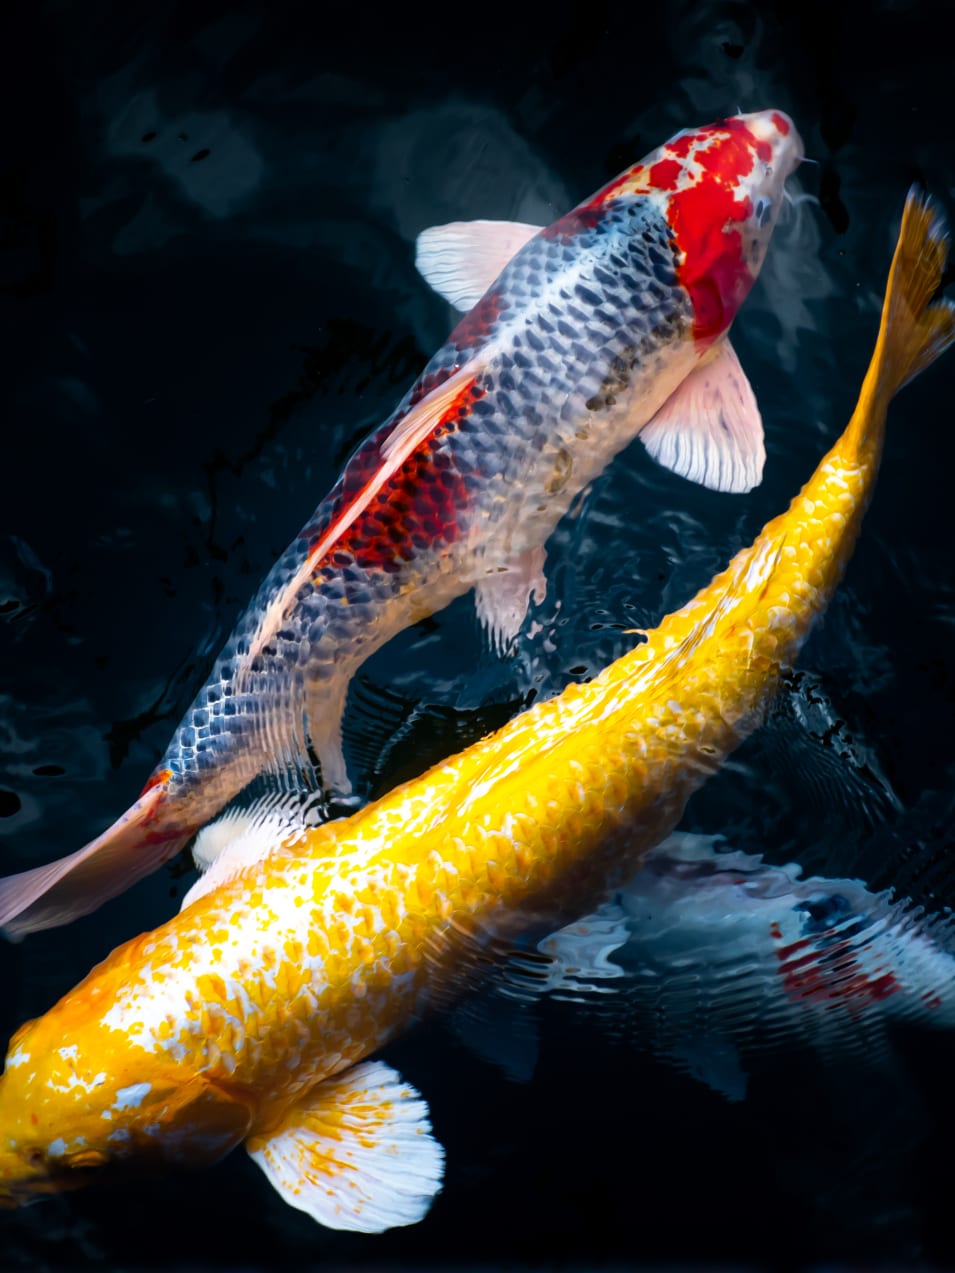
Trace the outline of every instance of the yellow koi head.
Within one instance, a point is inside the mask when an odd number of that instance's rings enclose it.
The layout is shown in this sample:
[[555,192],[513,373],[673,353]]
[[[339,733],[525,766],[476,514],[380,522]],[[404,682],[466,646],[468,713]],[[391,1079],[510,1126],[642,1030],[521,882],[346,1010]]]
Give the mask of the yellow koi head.
[[120,1030],[112,1029],[90,1013],[90,996],[73,994],[42,1018],[27,1023],[12,1037],[0,1086],[0,1208],[23,1205],[43,1195],[89,1184],[99,1170],[134,1159],[148,1162],[214,1162],[245,1138],[251,1120],[253,1103],[240,1091],[229,1091],[188,1067],[143,1051]]

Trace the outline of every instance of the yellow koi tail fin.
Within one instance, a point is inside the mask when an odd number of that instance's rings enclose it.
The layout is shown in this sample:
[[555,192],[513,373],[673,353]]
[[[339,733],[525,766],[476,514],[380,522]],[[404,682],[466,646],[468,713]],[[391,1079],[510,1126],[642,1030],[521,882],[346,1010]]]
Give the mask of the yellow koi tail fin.
[[955,305],[946,299],[933,300],[942,282],[949,251],[949,230],[939,205],[913,185],[907,197],[898,240],[888,278],[878,340],[855,415],[864,443],[871,434],[869,424],[879,421],[880,411],[871,411],[873,395],[883,411],[897,391],[927,367],[955,341]]

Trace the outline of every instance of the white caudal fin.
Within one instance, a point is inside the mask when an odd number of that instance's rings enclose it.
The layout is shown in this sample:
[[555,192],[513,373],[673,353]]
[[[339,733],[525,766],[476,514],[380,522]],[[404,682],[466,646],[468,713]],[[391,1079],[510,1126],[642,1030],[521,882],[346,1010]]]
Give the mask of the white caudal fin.
[[287,1202],[329,1228],[375,1233],[421,1221],[441,1186],[445,1151],[431,1133],[427,1107],[417,1091],[390,1067],[380,1062],[366,1062],[315,1086],[288,1110],[279,1126],[263,1136],[251,1135],[246,1143],[247,1151]]
[[302,834],[306,827],[305,793],[291,794],[283,792],[272,794],[245,808],[234,808],[201,830],[192,848],[192,854],[196,865],[203,873],[184,896],[181,909],[185,909],[214,889],[228,882],[245,869],[261,861],[271,852]]
[[765,457],[762,422],[755,396],[728,338],[718,342],[685,379],[639,435],[650,455],[660,464],[686,478],[718,491],[739,493],[753,489],[761,481]]
[[455,222],[427,229],[417,237],[415,266],[428,284],[454,307],[462,311],[470,310],[484,294],[517,252],[541,230],[540,226],[504,221],[475,220],[468,222]]
[[546,582],[543,569],[546,554],[544,547],[535,547],[518,554],[508,563],[481,576],[475,585],[475,601],[478,618],[488,635],[492,647],[498,652],[504,652],[519,632],[532,597],[540,605],[546,594]]
[[17,940],[31,932],[66,924],[96,909],[176,855],[192,834],[191,829],[181,830],[181,824],[168,825],[164,803],[169,791],[163,782],[150,787],[114,824],[83,848],[54,862],[0,879],[0,928],[8,939]]

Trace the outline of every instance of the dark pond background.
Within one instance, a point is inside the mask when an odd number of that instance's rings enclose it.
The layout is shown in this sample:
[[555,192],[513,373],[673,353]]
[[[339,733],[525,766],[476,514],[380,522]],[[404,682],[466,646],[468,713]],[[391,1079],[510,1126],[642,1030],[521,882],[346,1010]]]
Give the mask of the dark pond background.
[[[735,326],[735,343],[764,411],[769,456],[764,485],[748,497],[715,496],[661,471],[634,445],[596,485],[550,546],[548,597],[538,614],[556,649],[529,646],[503,663],[484,649],[468,598],[396,641],[367,665],[349,709],[352,761],[366,791],[379,791],[474,737],[525,699],[591,674],[629,645],[626,633],[680,604],[787,502],[848,418],[874,337],[883,283],[906,188],[917,177],[955,214],[951,44],[931,6],[895,0],[867,4],[603,3],[445,8],[443,22],[396,6],[157,3],[23,3],[0,17],[0,323],[0,840],[3,870],[25,868],[80,846],[132,802],[250,592],[329,487],[350,450],[388,411],[451,326],[451,311],[414,273],[413,238],[426,225],[473,216],[549,221],[681,127],[772,105],[793,114],[812,158],[792,186],[818,196],[782,218],[761,280]],[[740,1104],[603,1032],[569,1004],[544,1004],[536,1075],[516,1085],[434,1021],[386,1055],[425,1095],[449,1159],[445,1188],[424,1224],[371,1239],[330,1233],[285,1206],[241,1151],[210,1172],[128,1182],[0,1216],[0,1268],[354,1268],[551,1265],[804,1267],[955,1265],[953,1040],[942,1033],[900,1032],[886,1057],[829,1059],[795,1045],[763,1060]],[[802,733],[787,707],[692,804],[684,825],[825,875],[855,875],[939,910],[955,899],[952,823],[955,766],[952,529],[954,357],[907,390],[894,408],[879,491],[843,589],[803,657],[845,747]],[[120,940],[169,916],[188,881],[169,867],[86,921],[0,949],[0,1034],[45,1009]]]

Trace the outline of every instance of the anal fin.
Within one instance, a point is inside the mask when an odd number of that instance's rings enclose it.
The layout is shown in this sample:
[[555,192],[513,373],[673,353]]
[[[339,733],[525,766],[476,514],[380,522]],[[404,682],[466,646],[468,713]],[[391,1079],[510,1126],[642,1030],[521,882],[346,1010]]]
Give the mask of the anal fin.
[[265,1135],[251,1135],[245,1143],[249,1153],[287,1203],[329,1228],[374,1233],[421,1221],[439,1190],[443,1174],[444,1150],[431,1134],[427,1106],[416,1090],[383,1062],[364,1062],[336,1077],[317,1084],[288,1110],[279,1126]]

